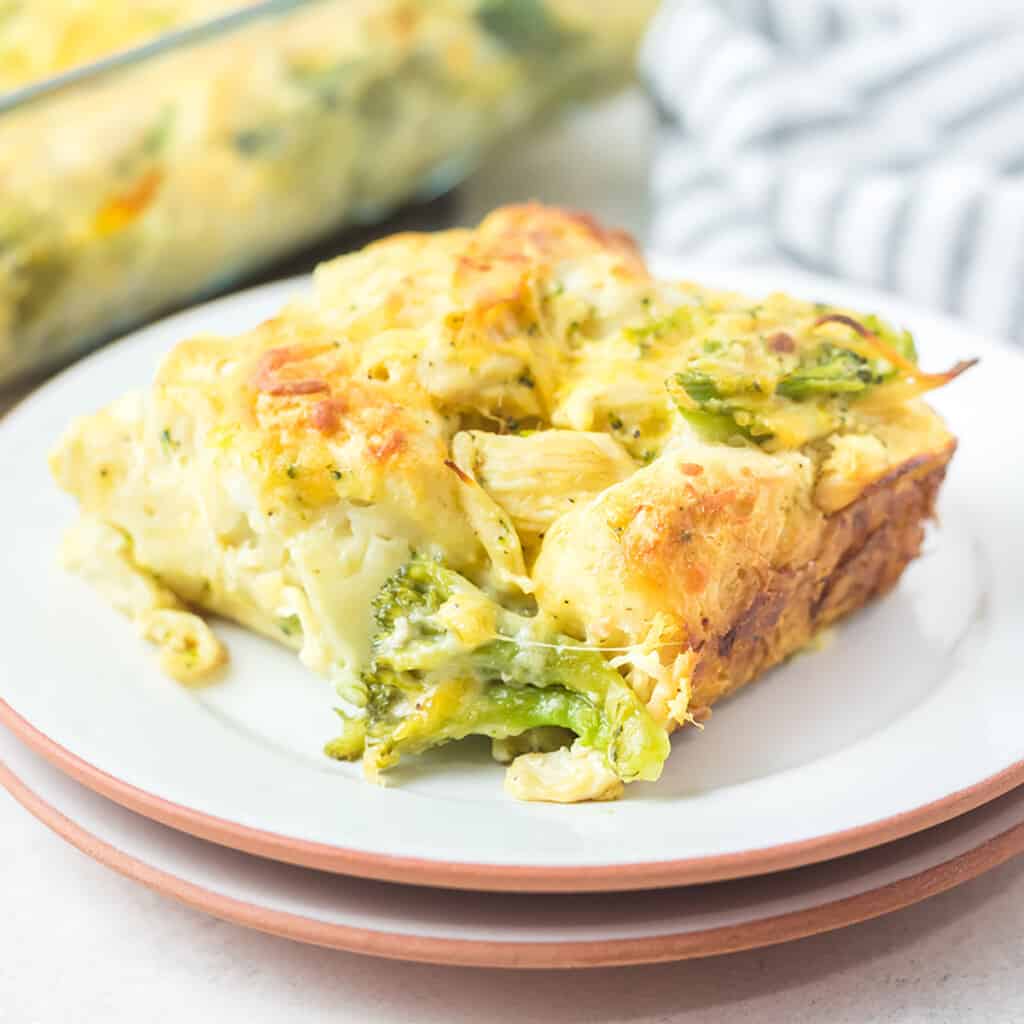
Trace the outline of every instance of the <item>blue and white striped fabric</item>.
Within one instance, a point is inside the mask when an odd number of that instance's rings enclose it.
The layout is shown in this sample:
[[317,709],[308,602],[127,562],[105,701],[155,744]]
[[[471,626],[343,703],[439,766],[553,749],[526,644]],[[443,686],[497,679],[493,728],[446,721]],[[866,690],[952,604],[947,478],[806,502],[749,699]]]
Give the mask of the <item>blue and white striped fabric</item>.
[[808,269],[888,289],[961,316],[980,327],[1024,344],[1024,1],[988,0],[959,5],[913,0],[668,0],[654,21],[642,52],[642,73],[657,106],[662,127],[652,174],[652,247],[659,252],[716,265],[786,260]]

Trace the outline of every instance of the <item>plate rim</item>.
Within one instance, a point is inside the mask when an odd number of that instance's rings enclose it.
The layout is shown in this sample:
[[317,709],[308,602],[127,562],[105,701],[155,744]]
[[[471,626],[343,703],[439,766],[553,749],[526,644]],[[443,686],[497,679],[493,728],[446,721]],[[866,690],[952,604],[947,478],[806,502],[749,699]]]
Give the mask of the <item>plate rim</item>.
[[[0,722],[56,767],[83,785],[133,811],[195,837],[266,858],[318,870],[394,882],[468,890],[564,893],[637,890],[729,880],[796,868],[842,856],[898,839],[952,819],[1000,796],[1024,782],[1024,757],[983,779],[924,804],[860,825],[784,843],[706,856],[590,865],[523,865],[428,858],[369,851],[294,837],[222,818],[152,794],[102,770],[44,734],[0,698]],[[961,320],[864,286],[786,268],[787,280],[800,281],[800,287],[832,288],[845,295],[873,296],[903,316],[924,316],[1024,365],[1021,351]],[[33,388],[2,415],[21,413],[47,387],[81,369],[82,365],[154,329],[165,329],[205,308],[272,293],[286,294],[309,284],[309,274],[269,282],[203,303],[133,331]],[[650,261],[660,275],[686,276],[687,265],[652,254]],[[701,273],[713,281],[725,275],[725,269],[708,265]],[[758,273],[760,268],[743,268],[743,272]]]
[[714,856],[605,865],[545,866],[490,864],[384,854],[290,837],[223,819],[153,795],[98,768],[39,731],[0,698],[0,722],[31,749],[79,783],[131,811],[192,836],[256,856],[326,872],[414,885],[487,892],[555,893],[620,892],[716,882],[768,874],[834,859],[895,841],[960,816],[995,799],[1024,783],[1024,758],[992,776],[925,805],[860,826],[788,843]]
[[902,878],[853,895],[759,919],[686,932],[616,939],[502,941],[429,937],[316,920],[301,914],[267,907],[223,893],[150,864],[88,830],[36,792],[0,760],[0,785],[29,813],[78,850],[103,865],[161,895],[230,923],[306,944],[389,959],[440,965],[514,969],[576,969],[674,962],[776,945],[849,926],[908,907],[973,879],[1024,852],[1024,820],[987,838],[976,846]]

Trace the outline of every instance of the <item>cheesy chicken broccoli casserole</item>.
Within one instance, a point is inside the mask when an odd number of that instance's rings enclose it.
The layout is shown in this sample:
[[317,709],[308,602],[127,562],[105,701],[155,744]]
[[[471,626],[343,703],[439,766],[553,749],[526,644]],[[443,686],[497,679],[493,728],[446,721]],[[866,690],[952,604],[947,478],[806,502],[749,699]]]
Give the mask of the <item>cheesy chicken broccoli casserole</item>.
[[919,397],[966,367],[935,375],[919,369],[912,337],[877,319],[776,294],[760,300],[651,277],[630,238],[568,211],[529,205],[499,209],[476,229],[396,236],[319,267],[313,295],[240,337],[203,336],[180,343],[164,360],[152,388],[73,423],[52,456],[53,474],[81,504],[82,522],[68,534],[64,557],[137,621],[174,675],[189,681],[216,667],[225,654],[200,612],[217,612],[294,648],[305,665],[336,683],[342,725],[327,754],[362,761],[371,777],[430,747],[476,733],[490,738],[515,796],[556,801],[614,798],[626,782],[659,778],[674,728],[705,720],[714,701],[804,645],[823,627],[892,586],[915,553],[956,441]]
[[[247,5],[227,0],[0,0],[0,387],[18,375],[52,364],[116,328],[226,283],[346,223],[376,219],[402,201],[449,187],[489,148],[534,116],[572,98],[589,97],[622,82],[631,72],[634,50],[655,0],[331,0],[290,0]],[[128,59],[123,65],[56,88],[45,77],[198,20],[242,6],[252,7],[216,33]],[[18,98],[17,89],[35,81],[40,92]]]

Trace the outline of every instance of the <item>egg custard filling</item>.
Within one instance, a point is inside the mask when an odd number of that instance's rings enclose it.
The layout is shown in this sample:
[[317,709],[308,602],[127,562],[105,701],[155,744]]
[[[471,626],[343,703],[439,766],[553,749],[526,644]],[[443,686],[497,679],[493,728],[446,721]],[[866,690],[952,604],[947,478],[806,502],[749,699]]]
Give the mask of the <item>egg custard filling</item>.
[[159,647],[162,667],[185,684],[213,676],[228,659],[204,613],[226,616],[291,648],[337,692],[338,735],[322,737],[328,757],[362,761],[367,776],[378,781],[401,759],[470,735],[489,737],[514,797],[564,802],[618,797],[627,783],[659,778],[676,728],[707,721],[712,703],[814,640],[821,630],[892,586],[916,553],[956,440],[919,396],[963,372],[966,362],[938,375],[920,370],[912,337],[872,316],[776,294],[759,299],[651,277],[631,240],[581,214],[532,204],[498,209],[476,229],[396,236],[318,267],[312,295],[295,300],[277,316],[236,337],[202,336],[181,342],[163,359],[153,386],[72,423],[51,456],[54,476],[79,502],[82,518],[65,538],[64,563],[87,577]]

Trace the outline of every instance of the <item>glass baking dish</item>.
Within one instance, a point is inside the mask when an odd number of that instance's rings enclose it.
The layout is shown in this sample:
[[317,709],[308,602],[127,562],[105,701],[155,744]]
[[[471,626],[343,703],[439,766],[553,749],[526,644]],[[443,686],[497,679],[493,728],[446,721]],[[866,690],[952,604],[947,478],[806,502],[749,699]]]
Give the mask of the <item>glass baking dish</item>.
[[0,387],[68,359],[113,333],[193,298],[213,293],[342,225],[379,219],[399,203],[447,189],[467,173],[486,149],[498,145],[527,120],[568,100],[590,97],[628,79],[635,49],[655,0],[354,0],[269,0],[160,35],[146,43],[0,95]]

